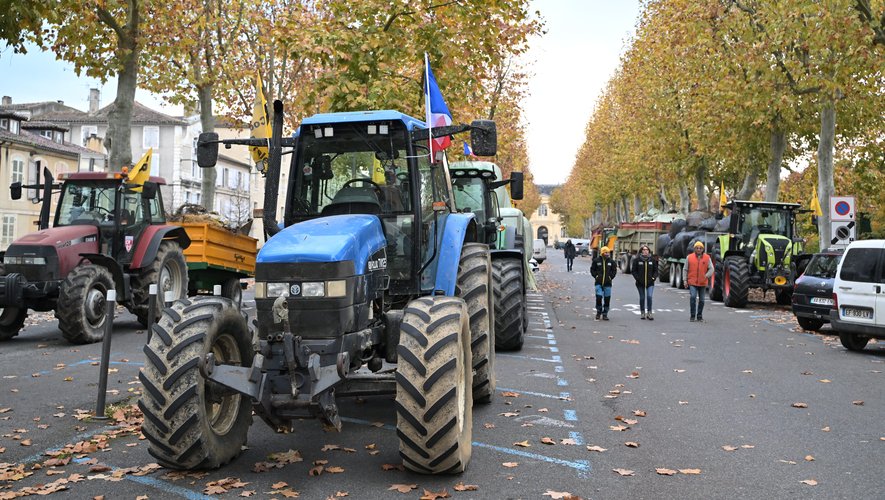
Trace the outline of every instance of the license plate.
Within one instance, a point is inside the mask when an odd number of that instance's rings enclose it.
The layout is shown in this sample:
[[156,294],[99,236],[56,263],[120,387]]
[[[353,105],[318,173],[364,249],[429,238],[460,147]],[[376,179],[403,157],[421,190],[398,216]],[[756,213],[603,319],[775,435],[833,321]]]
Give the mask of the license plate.
[[863,309],[847,307],[843,307],[842,312],[842,316],[849,317],[865,319],[873,319],[873,311],[870,309]]
[[833,305],[833,299],[829,298],[816,297],[812,297],[810,300],[811,305],[812,304],[825,305],[829,306]]

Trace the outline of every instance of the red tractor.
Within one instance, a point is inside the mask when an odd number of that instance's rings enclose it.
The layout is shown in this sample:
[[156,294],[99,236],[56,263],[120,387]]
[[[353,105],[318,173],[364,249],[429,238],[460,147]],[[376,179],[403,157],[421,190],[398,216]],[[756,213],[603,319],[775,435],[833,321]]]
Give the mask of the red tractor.
[[[162,178],[152,177],[142,184],[131,184],[125,173],[81,172],[60,175],[61,184],[56,184],[49,170],[45,168],[43,185],[11,184],[12,199],[20,199],[23,188],[42,193],[42,206],[38,231],[15,240],[0,257],[0,341],[16,336],[23,326],[29,310],[44,311],[54,310],[64,337],[72,343],[90,343],[102,340],[106,317],[106,292],[111,288],[117,290],[117,301],[135,314],[142,325],[147,325],[149,284],[158,284],[159,298],[170,290],[178,298],[186,296],[188,288],[187,267],[182,250],[191,243],[182,227],[167,225],[159,185],[166,183]],[[53,227],[49,227],[51,197],[54,191],[60,191]]]

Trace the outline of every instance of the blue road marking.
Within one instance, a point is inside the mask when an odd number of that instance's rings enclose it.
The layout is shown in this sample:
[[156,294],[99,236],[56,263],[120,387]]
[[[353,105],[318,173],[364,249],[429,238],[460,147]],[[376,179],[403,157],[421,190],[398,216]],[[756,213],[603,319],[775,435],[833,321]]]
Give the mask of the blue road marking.
[[559,352],[558,348],[556,347],[551,347],[553,346],[549,347],[550,351],[554,353]]
[[564,409],[563,413],[565,420],[570,421],[578,421],[577,415],[575,410],[568,409]]
[[[66,364],[64,368],[79,366],[94,363],[100,361],[97,359],[84,359],[68,364]],[[143,363],[135,362],[111,361],[110,365],[118,365],[135,366],[140,367],[144,365]],[[63,370],[63,368],[59,370],[51,369],[53,370],[44,370],[37,372],[42,376],[61,371]],[[110,355],[113,357],[123,355],[123,353],[118,352]]]
[[561,378],[557,378],[557,385],[563,387],[567,386],[569,385],[567,381],[567,380]]
[[[152,477],[144,476],[134,476],[126,474],[123,479],[146,485],[162,491],[189,499],[202,500],[210,500],[217,497],[207,496]],[[72,460],[76,463],[83,463],[90,459],[82,458]],[[118,470],[118,467],[109,466],[112,472]]]
[[582,436],[580,432],[572,431],[570,432],[569,433],[569,437],[573,440],[574,440],[577,445],[584,445],[584,441]]
[[557,365],[554,369],[556,373],[563,373],[564,371],[564,367],[560,365],[558,367]]
[[558,397],[557,395],[549,394],[527,391],[516,389],[506,388],[498,386],[497,390],[501,391],[512,392],[528,395],[541,397],[553,399],[565,399],[569,397],[569,393],[561,393]]
[[535,361],[550,362],[557,363],[561,362],[559,356],[555,356],[551,359],[539,358],[521,355],[517,355],[505,354],[496,353],[496,357],[503,357],[521,359],[526,359]]
[[548,342],[549,345],[557,345],[557,344],[556,340],[552,339],[549,339]]
[[559,398],[562,399],[570,399],[571,397],[569,392],[561,392]]

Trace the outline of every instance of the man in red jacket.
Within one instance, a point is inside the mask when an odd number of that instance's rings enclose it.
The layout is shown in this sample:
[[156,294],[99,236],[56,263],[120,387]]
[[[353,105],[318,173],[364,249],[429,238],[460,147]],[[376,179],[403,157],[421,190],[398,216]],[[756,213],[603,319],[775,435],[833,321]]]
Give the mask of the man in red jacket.
[[694,252],[687,257],[685,265],[683,269],[683,281],[689,285],[690,293],[690,322],[703,321],[703,312],[705,301],[705,294],[708,281],[713,272],[713,265],[709,256],[705,252],[705,246],[703,242],[697,241],[694,245]]

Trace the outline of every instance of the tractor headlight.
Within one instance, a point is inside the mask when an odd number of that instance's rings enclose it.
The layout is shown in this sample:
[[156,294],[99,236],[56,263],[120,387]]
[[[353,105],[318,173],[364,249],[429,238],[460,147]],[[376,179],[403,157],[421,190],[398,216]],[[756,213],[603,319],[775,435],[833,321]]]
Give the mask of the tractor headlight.
[[256,282],[255,287],[255,299],[275,298],[281,296],[289,296],[289,287],[288,283],[270,282]]
[[21,257],[11,256],[6,256],[2,261],[6,264],[11,264],[16,265],[21,264],[22,259]]
[[301,286],[301,297],[325,297],[325,282],[304,282]]
[[23,265],[46,265],[46,257],[35,257],[13,256],[6,256],[3,260],[4,264]]
[[327,285],[326,295],[331,298],[338,298],[346,296],[346,280],[336,280],[334,281],[329,281],[325,284]]

